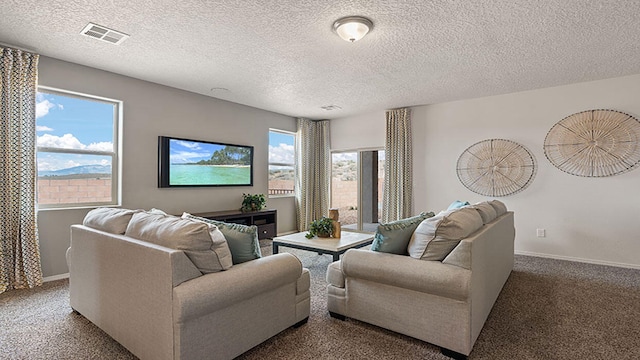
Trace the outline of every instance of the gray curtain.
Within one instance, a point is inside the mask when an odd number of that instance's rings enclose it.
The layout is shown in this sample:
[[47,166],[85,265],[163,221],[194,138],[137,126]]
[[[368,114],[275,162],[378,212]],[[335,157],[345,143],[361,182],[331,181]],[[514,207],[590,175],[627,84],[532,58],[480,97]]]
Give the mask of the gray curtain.
[[12,289],[29,288],[43,284],[40,258],[36,214],[36,112],[37,70],[39,55],[4,47],[0,47],[0,196],[0,293]]
[[296,198],[297,226],[299,231],[307,230],[310,222],[323,216],[328,216],[330,200],[329,193],[331,167],[329,120],[317,121],[300,118],[297,121],[297,134],[296,141],[297,157],[295,175],[296,184],[295,189]]
[[411,114],[410,109],[403,108],[386,111],[386,130],[385,153],[385,180],[383,194],[382,219],[383,223],[405,218],[411,216],[412,208],[412,155]]

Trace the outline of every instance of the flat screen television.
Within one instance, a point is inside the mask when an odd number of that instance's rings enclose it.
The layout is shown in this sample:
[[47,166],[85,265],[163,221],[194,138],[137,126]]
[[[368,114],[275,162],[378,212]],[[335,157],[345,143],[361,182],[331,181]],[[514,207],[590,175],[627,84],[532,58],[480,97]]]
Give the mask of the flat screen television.
[[158,187],[162,188],[171,187],[235,186],[253,186],[253,146],[238,145],[216,142],[170,137],[163,136],[158,136],[159,162]]

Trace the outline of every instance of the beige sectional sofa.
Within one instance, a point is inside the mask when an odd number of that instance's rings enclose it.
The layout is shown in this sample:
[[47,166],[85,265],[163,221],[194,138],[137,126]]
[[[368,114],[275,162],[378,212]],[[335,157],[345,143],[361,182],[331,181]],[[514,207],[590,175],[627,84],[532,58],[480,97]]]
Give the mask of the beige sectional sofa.
[[[470,352],[499,294],[513,267],[515,230],[513,212],[508,211],[502,202],[487,202],[443,212],[430,218],[413,220],[412,226],[405,223],[396,224],[394,229],[401,231],[413,230],[408,244],[403,243],[405,254],[398,254],[358,249],[348,250],[340,261],[330,264],[327,272],[328,310],[333,317],[341,318],[348,317],[369,323],[440,346],[445,354],[458,358],[465,358]],[[386,249],[377,243],[380,229],[371,248]]]
[[206,223],[172,216],[133,210],[113,209],[96,209],[88,214],[83,225],[72,225],[71,230],[71,245],[66,254],[70,272],[70,306],[92,322],[141,359],[232,359],[290,326],[303,324],[308,318],[310,310],[309,273],[295,256],[286,253],[252,259],[245,259],[240,263],[232,263],[229,249],[218,228]]

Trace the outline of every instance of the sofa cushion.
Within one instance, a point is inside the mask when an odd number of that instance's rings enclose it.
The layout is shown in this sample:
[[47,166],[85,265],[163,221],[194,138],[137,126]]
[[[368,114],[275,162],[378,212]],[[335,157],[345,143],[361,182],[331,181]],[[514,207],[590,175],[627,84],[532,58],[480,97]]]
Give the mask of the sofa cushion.
[[151,209],[147,211],[147,212],[151,214],[166,215],[170,215],[160,209],[155,208],[151,208]]
[[88,212],[83,221],[83,225],[99,230],[120,235],[124,234],[133,214],[134,214],[143,210],[134,210],[115,208],[101,207],[92,210]]
[[477,210],[469,207],[464,207],[459,209],[444,211],[433,217],[424,220],[419,224],[411,238],[408,247],[408,251],[410,256],[418,259],[442,261],[458,244],[462,239],[467,237],[482,227],[483,225],[482,219]]
[[185,212],[182,217],[186,219],[190,219],[214,225],[218,227],[226,239],[233,259],[233,264],[237,264],[256,259],[262,257],[258,237],[258,231],[255,225],[248,226],[240,224],[229,223],[195,216]]
[[383,224],[378,225],[371,248],[372,251],[375,251],[403,255],[407,255],[407,246],[412,234],[421,221],[429,217],[435,216],[433,212],[426,213],[422,211],[419,215]]
[[447,209],[447,210],[451,210],[461,208],[471,204],[467,201],[463,201],[457,200],[453,202],[452,202]]
[[140,212],[133,215],[124,235],[177,250],[182,250],[202,273],[211,273],[229,269],[232,265],[231,253],[223,235],[215,226],[170,215],[155,214],[144,212]]
[[489,205],[490,203],[494,208],[496,211],[497,216],[500,216],[506,213],[507,212],[507,208],[505,204],[503,202],[494,199],[494,200],[489,201]]
[[497,216],[497,213],[495,209],[489,202],[485,201],[486,202],[481,202],[468,206],[475,209],[476,209],[480,215],[482,219],[484,224],[487,224],[494,220]]

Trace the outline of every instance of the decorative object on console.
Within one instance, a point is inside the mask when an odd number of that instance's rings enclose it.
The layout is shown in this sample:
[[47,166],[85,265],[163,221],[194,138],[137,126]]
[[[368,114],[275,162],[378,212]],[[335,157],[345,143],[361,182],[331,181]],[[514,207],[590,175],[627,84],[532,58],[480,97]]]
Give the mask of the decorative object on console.
[[640,121],[631,115],[619,111],[598,109],[579,112],[566,117],[554,125],[549,131],[544,142],[544,153],[548,160],[557,168],[572,175],[587,177],[602,177],[620,174],[636,168],[640,163]]
[[488,139],[474,144],[465,150],[459,157],[456,170],[460,182],[467,188],[476,193],[487,196],[508,196],[523,190],[533,181],[536,169],[534,157],[525,147],[513,141],[502,139]]
[[243,194],[243,199],[241,209],[241,211],[246,212],[260,211],[265,207],[266,201],[264,194],[254,194],[256,195],[248,194]]
[[324,216],[320,219],[315,220],[310,223],[308,233],[304,236],[309,239],[315,236],[322,238],[330,238],[333,234],[333,219]]

